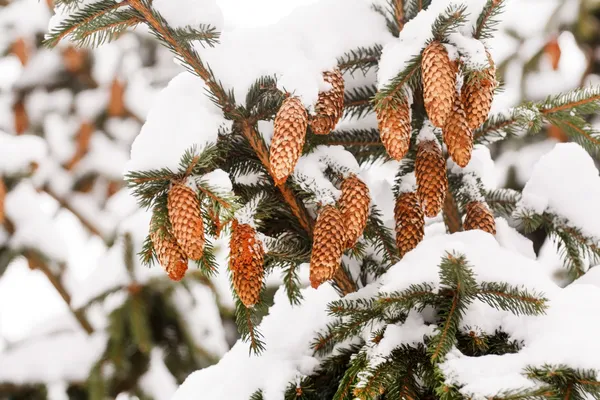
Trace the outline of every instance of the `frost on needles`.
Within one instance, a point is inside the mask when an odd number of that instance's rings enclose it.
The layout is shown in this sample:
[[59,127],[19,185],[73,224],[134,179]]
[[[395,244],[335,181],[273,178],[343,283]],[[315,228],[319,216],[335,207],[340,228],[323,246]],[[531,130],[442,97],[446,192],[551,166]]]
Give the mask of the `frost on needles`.
[[[301,8],[273,26],[218,33],[222,18],[213,2],[127,0],[61,1],[57,5],[63,16],[46,38],[51,45],[65,38],[83,44],[99,44],[131,26],[144,23],[187,69],[165,89],[134,144],[126,179],[141,204],[154,214],[142,255],[145,262],[157,261],[180,280],[191,256],[207,276],[228,266],[218,264],[213,244],[218,237],[230,237],[229,267],[237,303],[236,319],[242,338],[216,365],[192,374],[178,391],[175,400],[208,399],[332,399],[587,398],[600,396],[600,342],[596,338],[600,322],[600,280],[585,277],[600,258],[599,221],[593,210],[600,204],[599,177],[590,155],[599,155],[600,138],[587,117],[600,109],[600,88],[584,88],[489,116],[496,83],[494,62],[485,48],[503,8],[503,0],[377,0],[326,0]],[[493,160],[485,146],[511,135],[535,135],[549,123],[562,129],[575,144],[560,144],[538,163],[523,193],[494,187],[487,175]],[[570,278],[567,287],[558,287],[532,256],[531,245],[520,233],[543,229],[556,241]],[[265,310],[264,276],[280,270],[284,278],[268,316],[258,323]],[[312,288],[301,288],[297,270],[308,263]],[[193,239],[203,244],[201,254],[184,250]],[[357,239],[347,240],[345,232],[358,232]]]

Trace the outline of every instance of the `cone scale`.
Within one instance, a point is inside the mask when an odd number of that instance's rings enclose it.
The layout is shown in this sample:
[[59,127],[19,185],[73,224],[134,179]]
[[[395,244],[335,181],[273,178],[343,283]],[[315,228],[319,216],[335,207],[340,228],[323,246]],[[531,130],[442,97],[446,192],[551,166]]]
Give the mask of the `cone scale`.
[[264,276],[264,249],[262,243],[257,237],[256,230],[251,226],[247,224],[240,224],[234,219],[232,226],[232,234],[230,240],[230,252],[229,267],[232,273],[233,284],[236,292],[243,304],[247,307],[251,307],[259,302]]
[[203,251],[205,242],[203,221],[201,215],[200,204],[196,194],[191,188],[182,183],[177,182],[173,184],[168,194],[168,214],[170,222],[172,226],[172,233],[180,247],[189,258],[193,260],[197,260],[202,258]]
[[313,245],[310,262],[310,280],[312,288],[317,288],[320,284],[331,279],[340,264],[346,242],[345,227],[342,214],[337,207],[330,205],[322,207],[316,222],[314,232]]

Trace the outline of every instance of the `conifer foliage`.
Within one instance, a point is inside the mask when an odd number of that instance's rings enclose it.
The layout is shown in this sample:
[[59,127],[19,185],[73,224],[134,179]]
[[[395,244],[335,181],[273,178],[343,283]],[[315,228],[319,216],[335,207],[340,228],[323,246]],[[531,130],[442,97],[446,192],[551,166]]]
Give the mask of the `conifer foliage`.
[[[243,45],[262,47],[260,42],[241,43],[237,48],[224,38],[222,48],[212,26],[183,29],[164,2],[103,0],[79,7],[65,26],[49,33],[49,44],[66,36],[85,44],[92,16],[110,19],[110,27],[94,25],[102,38],[109,37],[114,25],[145,23],[190,71],[176,79],[201,88],[193,113],[201,113],[203,126],[181,127],[195,133],[178,159],[136,169],[136,143],[127,180],[142,206],[153,208],[152,232],[161,229],[172,235],[185,257],[194,259],[204,275],[223,267],[215,263],[213,243],[221,234],[230,235],[230,273],[237,298],[236,321],[243,338],[211,372],[197,372],[182,387],[176,399],[193,399],[196,387],[215,398],[276,399],[558,398],[557,394],[598,395],[600,386],[597,362],[570,363],[566,346],[553,357],[541,358],[539,354],[552,351],[552,329],[560,330],[560,307],[578,297],[575,290],[557,288],[514,240],[525,241],[515,229],[525,232],[543,226],[556,237],[573,279],[583,276],[600,258],[598,230],[552,201],[542,168],[522,194],[487,187],[483,165],[492,160],[483,144],[518,128],[535,134],[545,122],[580,132],[578,141],[591,153],[599,151],[596,135],[585,118],[600,109],[600,89],[591,87],[524,105],[509,112],[488,116],[496,86],[495,66],[486,48],[503,3],[499,0],[393,0],[371,6],[362,0],[326,0],[313,14],[304,9],[297,36],[285,42],[291,65],[280,60],[254,59],[261,67],[249,70],[260,74],[242,79],[223,64],[242,61]],[[275,296],[275,304],[259,326],[265,276],[273,270],[282,270],[283,289]],[[214,381],[215,371],[242,376],[252,370],[251,382],[242,381],[232,389]],[[327,34],[312,37],[310,19],[327,12]],[[150,261],[164,253],[156,240],[147,239],[143,259]],[[322,39],[339,46],[326,49],[339,65],[331,70],[331,58],[319,59],[321,47],[310,53]],[[394,167],[393,187],[377,178],[380,163]],[[311,288],[299,290],[298,268],[308,263]],[[297,80],[297,64],[305,62],[321,74],[307,73]],[[478,369],[485,368],[491,383],[478,386]],[[276,26],[269,37],[298,32]],[[557,147],[567,158],[580,147]],[[170,119],[186,114],[178,108],[163,116]],[[136,141],[141,144],[150,134],[143,131]],[[145,127],[149,133],[156,119],[149,118]],[[597,288],[584,286],[598,300]],[[573,316],[573,323],[582,323],[583,315]],[[519,331],[521,323],[531,328],[527,333]],[[513,226],[493,215],[509,217]],[[263,33],[258,36],[273,51]],[[256,377],[255,370],[264,370],[264,377]],[[497,370],[512,374],[507,380]]]

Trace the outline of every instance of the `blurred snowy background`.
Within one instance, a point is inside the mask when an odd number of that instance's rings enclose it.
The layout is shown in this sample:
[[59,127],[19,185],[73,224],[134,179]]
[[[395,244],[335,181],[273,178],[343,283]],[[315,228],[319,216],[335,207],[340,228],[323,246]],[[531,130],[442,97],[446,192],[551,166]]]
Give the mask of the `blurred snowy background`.
[[[156,95],[181,69],[144,28],[125,34],[115,42],[93,50],[77,49],[64,43],[52,51],[39,46],[51,16],[50,0],[0,0],[0,173],[7,191],[0,230],[0,399],[53,399],[105,397],[169,399],[178,384],[192,371],[217,361],[235,341],[236,333],[232,318],[232,301],[226,274],[211,281],[192,273],[182,284],[172,285],[159,267],[148,269],[139,264],[136,255],[147,232],[149,215],[135,205],[121,178],[132,141],[138,133]],[[600,81],[600,0],[508,0],[499,35],[491,41],[491,50],[505,87],[494,103],[495,111]],[[494,177],[498,186],[520,188],[529,177],[533,164],[558,141],[568,140],[562,131],[553,128],[531,139],[502,142],[502,153],[496,147]],[[272,24],[299,7],[319,0],[219,0],[227,30]],[[551,274],[561,265],[553,246],[533,236],[536,252]],[[270,285],[277,286],[279,277],[271,277]],[[223,251],[221,265],[226,265]]]

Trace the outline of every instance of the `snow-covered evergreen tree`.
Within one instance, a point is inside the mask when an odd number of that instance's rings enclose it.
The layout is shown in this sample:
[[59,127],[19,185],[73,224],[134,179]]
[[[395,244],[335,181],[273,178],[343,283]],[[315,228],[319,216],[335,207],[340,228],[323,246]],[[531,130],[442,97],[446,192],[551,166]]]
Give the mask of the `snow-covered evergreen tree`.
[[[194,263],[206,277],[227,267],[216,259],[223,239],[229,240],[229,272],[237,302],[236,319],[242,338],[216,365],[192,374],[176,393],[175,400],[202,398],[272,400],[286,398],[327,399],[583,398],[600,396],[600,345],[595,336],[600,322],[600,276],[595,266],[600,258],[600,177],[589,154],[598,152],[600,137],[585,118],[600,109],[600,88],[587,87],[488,115],[497,85],[495,62],[486,47],[502,10],[502,0],[391,0],[324,0],[298,10],[273,26],[219,33],[224,23],[215,1],[152,0],[94,1],[63,0],[46,42],[53,45],[66,37],[84,44],[99,44],[124,29],[144,23],[189,71],[176,76],[161,94],[132,147],[127,179],[140,204],[153,211],[142,255],[143,262],[158,261],[174,281],[180,280]],[[488,144],[516,134],[537,134],[546,125],[558,126],[577,143],[559,144],[537,162],[522,192],[497,189]],[[543,228],[557,243],[568,279],[559,287],[535,258],[531,242],[521,234]],[[267,316],[258,323],[265,309],[265,275],[278,270],[284,279]],[[308,265],[311,288],[301,288],[297,272]]]

